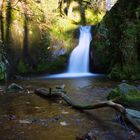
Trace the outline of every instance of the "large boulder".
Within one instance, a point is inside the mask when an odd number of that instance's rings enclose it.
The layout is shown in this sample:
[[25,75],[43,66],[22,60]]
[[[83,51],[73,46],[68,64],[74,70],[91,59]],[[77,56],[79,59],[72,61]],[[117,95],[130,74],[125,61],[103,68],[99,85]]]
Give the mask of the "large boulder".
[[113,100],[118,103],[131,107],[136,107],[140,106],[140,91],[137,87],[124,83],[121,84],[116,87],[117,88],[112,89],[110,93],[109,93],[107,98],[110,100]]

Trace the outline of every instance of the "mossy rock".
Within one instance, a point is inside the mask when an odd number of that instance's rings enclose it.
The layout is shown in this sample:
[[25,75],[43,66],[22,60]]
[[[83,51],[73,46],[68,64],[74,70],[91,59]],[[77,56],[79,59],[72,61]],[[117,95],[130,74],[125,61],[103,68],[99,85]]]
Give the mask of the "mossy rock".
[[15,83],[10,84],[7,88],[7,91],[9,92],[13,92],[22,91],[25,89],[23,87]]
[[6,66],[5,65],[1,60],[0,65],[0,80],[5,80],[7,76],[6,75]]
[[109,101],[110,100],[113,100],[118,103],[122,104],[126,106],[132,107],[136,107],[140,106],[140,90],[139,90],[134,86],[124,83],[123,83],[119,85],[110,92],[107,97]]

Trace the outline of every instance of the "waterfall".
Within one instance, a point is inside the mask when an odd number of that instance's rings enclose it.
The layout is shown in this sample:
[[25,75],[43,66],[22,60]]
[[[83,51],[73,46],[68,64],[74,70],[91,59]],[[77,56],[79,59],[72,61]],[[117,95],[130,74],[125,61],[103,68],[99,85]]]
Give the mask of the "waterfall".
[[92,38],[91,36],[90,29],[91,31],[91,26],[81,26],[80,29],[80,34],[79,43],[77,47],[73,50],[70,56],[70,58],[68,68],[68,73],[85,73],[89,72],[89,57],[90,43]]
[[109,11],[114,5],[117,1],[118,0],[106,0],[106,10]]
[[75,49],[72,52],[70,56],[68,67],[68,71],[66,73],[56,74],[48,76],[46,77],[49,78],[65,78],[84,77],[99,76],[99,74],[94,74],[89,72],[89,57],[90,43],[92,38],[91,36],[90,29],[91,31],[91,26],[81,26],[80,29],[80,35],[79,42]]

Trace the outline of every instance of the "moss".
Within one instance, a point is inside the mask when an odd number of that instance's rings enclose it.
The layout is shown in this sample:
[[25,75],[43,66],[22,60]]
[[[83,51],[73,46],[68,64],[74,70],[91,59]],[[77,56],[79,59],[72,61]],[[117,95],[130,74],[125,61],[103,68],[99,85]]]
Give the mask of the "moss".
[[138,63],[136,64],[129,64],[128,66],[128,64],[121,66],[120,64],[116,64],[111,71],[109,75],[108,73],[108,77],[112,79],[122,79],[135,80],[140,79],[140,72],[139,74],[140,70],[140,64]]
[[119,85],[115,88],[109,93],[107,98],[110,100],[114,100],[114,101],[122,104],[128,106],[132,106],[130,107],[135,106],[139,106],[140,104],[140,91],[134,86],[129,85],[125,83]]
[[62,72],[66,70],[67,62],[67,56],[66,55],[62,55],[60,56],[53,61],[50,65],[49,70],[50,73],[57,73]]
[[49,63],[44,62],[40,62],[37,66],[37,70],[35,70],[35,72],[40,73],[44,73],[48,71],[49,71],[49,65],[50,67]]

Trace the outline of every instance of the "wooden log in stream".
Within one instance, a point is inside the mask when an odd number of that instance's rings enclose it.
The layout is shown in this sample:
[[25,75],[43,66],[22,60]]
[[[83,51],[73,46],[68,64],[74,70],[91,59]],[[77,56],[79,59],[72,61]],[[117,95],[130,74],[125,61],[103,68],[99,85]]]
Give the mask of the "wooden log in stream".
[[52,97],[56,96],[60,97],[65,100],[68,104],[77,109],[83,110],[96,109],[105,107],[109,107],[113,108],[119,112],[120,112],[122,116],[125,116],[123,117],[132,124],[136,129],[140,131],[140,111],[138,111],[130,109],[124,107],[120,104],[118,104],[110,100],[106,101],[102,101],[98,103],[92,104],[79,104],[75,101],[74,101],[67,95],[63,89],[51,89],[51,91],[49,87],[49,89],[43,88],[38,88],[40,89],[36,89],[35,92],[37,94],[42,95],[46,97]]

